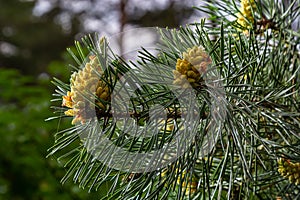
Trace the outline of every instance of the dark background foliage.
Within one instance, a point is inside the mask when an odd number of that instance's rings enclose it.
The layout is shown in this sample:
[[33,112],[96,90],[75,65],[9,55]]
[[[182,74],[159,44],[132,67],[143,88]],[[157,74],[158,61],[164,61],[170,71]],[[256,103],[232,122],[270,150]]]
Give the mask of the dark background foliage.
[[70,181],[63,185],[59,182],[65,172],[62,166],[53,158],[46,159],[48,148],[54,143],[54,135],[59,124],[60,128],[70,126],[70,120],[44,122],[45,118],[52,116],[52,111],[49,107],[54,87],[50,82],[53,76],[57,77],[67,83],[72,70],[67,65],[72,62],[65,49],[73,45],[74,39],[78,39],[83,35],[98,30],[102,33],[116,33],[132,26],[145,26],[176,27],[187,22],[190,17],[195,14],[191,7],[194,1],[178,1],[174,0],[156,1],[151,1],[153,5],[149,8],[149,2],[143,5],[142,1],[128,0],[113,1],[103,0],[96,1],[92,0],[84,1],[76,0],[70,1],[57,0],[53,1],[41,0],[0,0],[0,128],[0,199],[95,199],[100,196],[102,191],[88,193]]

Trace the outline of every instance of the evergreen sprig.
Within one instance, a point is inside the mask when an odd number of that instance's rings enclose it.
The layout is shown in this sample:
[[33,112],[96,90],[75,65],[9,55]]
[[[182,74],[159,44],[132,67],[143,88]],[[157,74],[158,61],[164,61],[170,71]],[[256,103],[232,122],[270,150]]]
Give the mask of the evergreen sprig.
[[[146,49],[141,49],[138,60],[129,62],[112,52],[106,39],[95,39],[91,36],[84,37],[82,42],[76,42],[77,52],[70,52],[77,64],[74,69],[78,71],[91,62],[85,58],[91,55],[96,56],[104,72],[98,74],[99,80],[106,84],[112,96],[112,101],[103,101],[100,97],[90,100],[87,93],[86,98],[96,109],[100,109],[95,102],[101,102],[106,108],[95,114],[84,123],[79,123],[68,129],[59,131],[56,135],[56,140],[48,155],[56,155],[68,170],[62,181],[72,179],[82,187],[93,189],[107,189],[107,195],[101,199],[271,199],[278,198],[295,199],[299,198],[299,187],[293,177],[291,183],[286,177],[300,172],[287,172],[282,161],[288,159],[292,163],[299,163],[300,147],[300,91],[300,73],[299,32],[294,26],[298,19],[299,1],[288,1],[290,4],[265,0],[255,1],[250,10],[254,20],[250,26],[246,28],[237,23],[241,4],[247,4],[246,0],[240,2],[210,0],[200,9],[208,14],[213,26],[207,26],[206,20],[174,30],[157,29],[161,37],[157,55],[150,52]],[[170,88],[174,81],[178,63],[182,62],[181,67],[194,67],[183,60],[193,47],[202,47],[212,61],[201,75],[200,84],[192,84],[191,90],[178,87]],[[156,158],[124,157],[119,148],[132,153],[142,153],[162,149],[176,139],[180,141],[179,147],[186,150],[170,162],[169,158],[173,157],[179,152],[167,151]],[[57,87],[55,100],[61,100],[72,89],[69,85],[54,78],[54,83]],[[188,99],[192,93],[196,99],[195,104],[182,105],[179,98]],[[66,107],[55,107],[58,117],[65,117]],[[119,154],[117,163],[112,164],[110,158]],[[150,120],[154,114],[160,122],[155,123]],[[193,130],[185,129],[187,123],[192,123]],[[150,130],[145,130],[140,127],[148,126]],[[193,137],[185,136],[194,131]],[[156,105],[161,105],[158,110],[153,109]],[[135,135],[129,134],[128,130],[133,130]],[[188,112],[190,117],[182,118]],[[276,170],[280,164],[280,173]]]

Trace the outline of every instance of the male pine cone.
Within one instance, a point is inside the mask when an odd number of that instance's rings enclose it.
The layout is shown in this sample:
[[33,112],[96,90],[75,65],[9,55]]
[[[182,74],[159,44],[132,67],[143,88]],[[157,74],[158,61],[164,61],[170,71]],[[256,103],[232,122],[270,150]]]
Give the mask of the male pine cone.
[[62,105],[71,109],[65,111],[65,115],[70,116],[74,116],[74,119],[72,120],[72,124],[80,123],[85,124],[86,120],[95,115],[95,111],[102,112],[106,110],[105,102],[110,101],[110,93],[109,88],[105,82],[100,79],[103,75],[103,71],[96,56],[90,56],[89,58],[90,62],[86,63],[85,67],[78,71],[73,73],[70,80],[70,87],[71,91],[68,91],[66,96],[63,96],[63,101]]
[[174,78],[173,84],[182,86],[182,88],[186,88],[190,87],[190,84],[193,88],[197,88],[201,86],[203,81],[203,75],[206,71],[209,64],[210,65],[211,64],[211,60],[209,56],[204,50],[202,47],[195,46],[195,47],[187,49],[187,50],[188,51],[183,53],[183,59],[177,59],[176,68],[173,72]]
[[278,171],[280,174],[282,176],[289,179],[290,182],[295,184],[296,185],[300,184],[300,163],[294,163],[286,159],[282,158],[281,157],[278,161]]
[[256,7],[255,0],[241,0],[240,14],[239,12],[238,14],[237,23],[243,27],[243,32],[246,33],[248,32],[247,29],[250,29],[254,23],[254,13],[253,13],[256,9]]

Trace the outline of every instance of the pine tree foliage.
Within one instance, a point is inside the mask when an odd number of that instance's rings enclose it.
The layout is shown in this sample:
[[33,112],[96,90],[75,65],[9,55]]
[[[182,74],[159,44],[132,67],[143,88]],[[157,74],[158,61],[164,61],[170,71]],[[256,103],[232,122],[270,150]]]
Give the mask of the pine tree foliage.
[[[126,61],[110,49],[108,39],[91,36],[84,37],[81,42],[74,43],[79,52],[70,52],[77,64],[74,68],[75,74],[71,79],[71,83],[64,83],[57,79],[53,81],[57,88],[54,101],[60,102],[63,106],[55,108],[56,118],[73,117],[74,125],[67,129],[57,132],[55,141],[49,155],[56,156],[68,170],[62,182],[71,179],[82,187],[87,187],[91,190],[107,190],[107,195],[99,198],[106,199],[295,199],[300,198],[299,186],[300,178],[300,87],[299,9],[300,1],[244,0],[240,2],[228,0],[212,0],[197,8],[208,14],[208,18],[175,30],[158,29],[161,39],[157,55],[141,48],[138,60]],[[156,159],[149,157],[130,156],[161,149],[177,140],[180,152],[168,151],[157,155]],[[86,69],[94,73],[95,80],[87,80]],[[157,124],[150,120],[153,115],[162,116]],[[74,90],[75,85],[84,82],[85,87]],[[133,154],[122,154],[121,148]],[[118,162],[112,163],[112,156]],[[127,130],[133,130],[133,135]],[[180,98],[185,100],[183,105]],[[159,105],[158,109],[152,109]]]

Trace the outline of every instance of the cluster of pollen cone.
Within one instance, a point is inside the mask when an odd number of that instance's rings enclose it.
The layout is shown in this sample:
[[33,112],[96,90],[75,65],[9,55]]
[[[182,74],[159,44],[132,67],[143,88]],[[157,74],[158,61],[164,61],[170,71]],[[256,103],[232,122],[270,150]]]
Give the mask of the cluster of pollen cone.
[[109,88],[105,82],[101,80],[101,76],[103,76],[103,71],[96,56],[89,56],[89,62],[86,63],[84,67],[77,72],[73,73],[70,80],[70,91],[68,91],[66,96],[63,96],[63,101],[62,106],[69,108],[64,114],[68,116],[73,116],[72,124],[76,124],[80,123],[85,124],[86,120],[95,115],[95,111],[102,112],[106,111],[106,106],[105,102],[110,101],[110,93]]
[[247,29],[251,28],[252,24],[254,24],[254,17],[253,12],[256,8],[255,0],[241,0],[240,14],[239,12],[237,18],[238,16],[237,23],[240,24],[243,28]]
[[196,88],[200,87],[203,83],[203,76],[206,71],[208,66],[211,64],[211,60],[209,56],[204,50],[202,47],[195,46],[195,47],[187,49],[187,51],[183,53],[183,58],[181,59],[177,59],[176,68],[177,69],[173,70],[174,78],[173,84],[181,86],[183,88],[187,88],[191,87]]
[[278,161],[278,171],[281,175],[282,176],[288,179],[289,179],[290,182],[296,184],[294,185],[299,185],[300,183],[300,163],[294,163],[286,159],[282,158],[281,157]]

